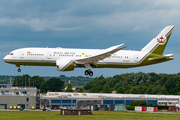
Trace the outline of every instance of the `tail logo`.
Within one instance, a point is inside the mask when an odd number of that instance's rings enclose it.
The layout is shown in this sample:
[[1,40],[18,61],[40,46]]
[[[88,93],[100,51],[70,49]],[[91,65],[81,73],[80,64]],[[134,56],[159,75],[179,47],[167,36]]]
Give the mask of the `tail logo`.
[[164,45],[166,42],[166,37],[161,36],[160,38],[157,38],[157,42],[161,45]]

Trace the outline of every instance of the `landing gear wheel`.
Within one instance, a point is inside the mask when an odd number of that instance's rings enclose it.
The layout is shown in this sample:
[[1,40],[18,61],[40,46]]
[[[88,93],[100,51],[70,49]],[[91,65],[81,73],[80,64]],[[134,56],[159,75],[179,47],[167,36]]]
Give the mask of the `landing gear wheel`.
[[85,75],[88,75],[89,73],[89,71],[87,69],[85,72]]
[[93,72],[91,70],[89,73],[89,76],[93,76]]
[[20,68],[16,71],[21,72],[21,69]]

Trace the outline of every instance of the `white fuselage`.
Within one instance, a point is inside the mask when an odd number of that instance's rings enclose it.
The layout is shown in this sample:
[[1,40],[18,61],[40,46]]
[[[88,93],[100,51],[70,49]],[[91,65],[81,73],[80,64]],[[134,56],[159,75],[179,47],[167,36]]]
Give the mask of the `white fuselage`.
[[[78,65],[85,64],[81,62],[76,61],[78,60],[87,58],[92,57],[104,52],[106,50],[102,49],[103,50],[97,49],[76,49],[58,48],[21,48],[23,49],[18,49],[11,52],[14,55],[8,55],[4,57],[4,61],[14,64],[12,62],[15,64],[23,65],[24,62],[28,62],[29,64],[26,65],[41,65],[40,63],[46,63],[42,66],[55,66],[56,60],[60,59],[73,60]],[[99,61],[97,64],[97,65],[101,64],[116,65],[135,65],[139,64],[147,53],[146,52],[136,51],[125,50],[121,50],[113,54],[109,57]],[[31,64],[31,63],[33,63],[35,64]],[[54,64],[54,65],[52,64],[53,62]]]

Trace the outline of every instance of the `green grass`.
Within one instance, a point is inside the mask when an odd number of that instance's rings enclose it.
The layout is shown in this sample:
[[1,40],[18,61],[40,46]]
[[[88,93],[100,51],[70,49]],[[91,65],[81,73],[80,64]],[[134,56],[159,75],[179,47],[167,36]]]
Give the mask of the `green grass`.
[[171,114],[153,113],[139,113],[121,112],[103,111],[93,111],[93,115],[84,115],[80,116],[66,115],[60,115],[60,112],[58,111],[0,111],[0,120],[59,120],[57,119],[66,120],[112,120],[150,120],[180,120],[180,114]]

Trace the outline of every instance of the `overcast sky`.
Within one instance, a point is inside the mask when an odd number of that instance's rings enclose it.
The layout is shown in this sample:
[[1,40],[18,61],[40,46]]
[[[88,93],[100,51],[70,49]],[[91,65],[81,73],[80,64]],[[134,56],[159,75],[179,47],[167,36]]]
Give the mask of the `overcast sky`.
[[124,69],[92,69],[95,77],[102,75],[107,76],[113,76],[117,74],[136,72],[151,72],[172,74],[179,72],[180,60],[180,42],[179,38],[180,24],[180,0],[104,0],[31,0],[27,1],[23,0],[0,0],[0,67],[1,65],[0,75],[17,75],[28,74],[32,76],[36,75],[43,76],[57,76],[61,75],[72,76],[84,76],[84,68],[79,69],[79,68],[71,72],[62,72],[56,71],[56,67],[37,67],[21,66],[22,72],[18,73],[15,65],[8,64],[3,61],[3,57],[11,51],[15,49],[27,47],[52,47],[75,48],[98,49],[104,49],[119,44],[124,43],[129,46],[125,50],[140,50],[165,27],[169,25],[175,25],[175,28],[173,32],[166,48],[164,54],[175,54],[175,60],[159,64],[136,68]]

